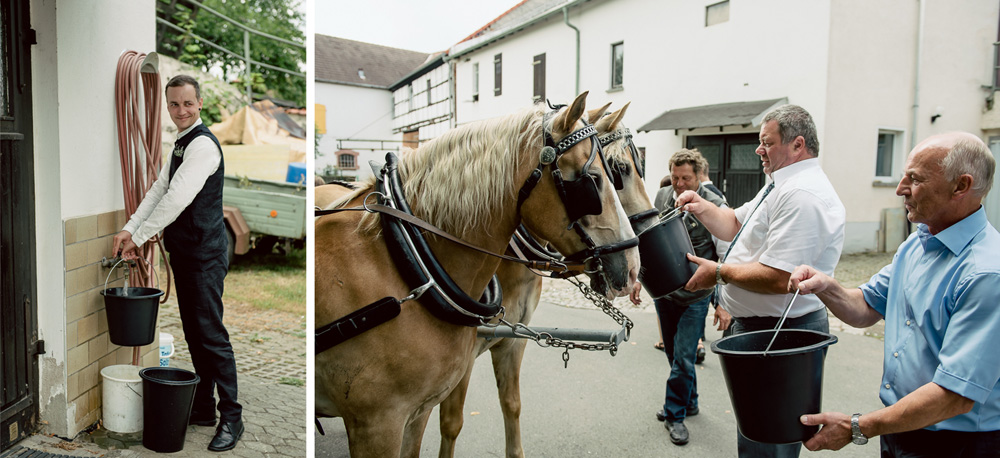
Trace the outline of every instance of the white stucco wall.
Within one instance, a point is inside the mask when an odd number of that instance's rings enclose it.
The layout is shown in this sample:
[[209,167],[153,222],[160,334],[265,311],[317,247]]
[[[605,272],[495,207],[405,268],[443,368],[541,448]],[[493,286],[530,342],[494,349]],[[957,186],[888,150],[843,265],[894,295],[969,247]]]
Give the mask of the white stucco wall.
[[[881,127],[904,132],[890,183],[897,183],[907,154],[913,144],[933,134],[956,130],[982,134],[979,128],[987,93],[980,86],[991,82],[992,44],[997,35],[998,4],[984,0],[965,0],[949,4],[925,1],[924,26],[919,73],[918,111],[914,134],[913,107],[920,2],[869,2],[862,0],[834,1],[831,12],[828,98],[824,152],[828,156],[823,165],[846,206],[848,223],[845,251],[874,250],[882,209],[902,207],[902,201],[891,184],[884,187],[873,185],[878,132]],[[930,118],[940,108],[942,116],[932,123]]]
[[[315,168],[318,172],[329,164],[336,165],[336,158],[334,153],[337,149],[337,139],[380,140],[388,141],[384,146],[396,152],[401,144],[402,134],[392,134],[392,94],[386,89],[370,88],[340,84],[315,82],[315,102],[326,106],[326,126],[327,132],[320,141],[317,153]],[[355,172],[344,170],[344,174],[363,177],[372,176],[367,162],[371,159],[383,160],[386,150],[372,142],[344,142],[341,147],[354,150],[360,153],[357,163],[360,169]]]
[[[569,22],[581,30],[581,91],[589,90],[588,105],[589,109],[612,101],[612,110],[632,101],[624,123],[634,129],[670,109],[723,103],[788,97],[790,102],[804,105],[818,120],[821,138],[825,93],[827,26],[827,3],[772,0],[762,4],[731,3],[730,22],[704,27],[705,6],[716,1],[662,2],[643,0],[618,0],[613,2],[595,1],[570,10]],[[568,103],[575,95],[575,32],[565,25],[561,14],[552,19],[454,60],[457,66],[458,124],[508,113],[530,104],[532,87],[531,58],[546,52],[546,94],[553,102]],[[684,134],[670,131],[636,135],[637,145],[647,147],[647,191],[655,194],[660,177],[668,173],[667,158],[684,144]],[[611,45],[624,42],[624,80],[622,90],[610,90]],[[762,37],[761,24],[782,22],[781,34],[798,38],[781,42],[782,52],[769,52]],[[503,53],[503,94],[493,97],[493,55]],[[480,63],[480,102],[471,102],[472,63]],[[733,46],[737,43],[753,43],[747,46]],[[629,24],[625,28],[608,24]]]
[[[65,268],[64,253],[63,220],[124,208],[115,121],[114,80],[118,57],[126,48],[146,53],[155,49],[155,5],[153,0],[133,1],[114,1],[32,0],[31,5],[31,22],[39,43],[32,48],[33,127],[35,182],[37,289],[40,338],[48,341],[44,364],[40,365],[40,393],[55,397],[65,394],[65,366],[66,298],[63,272]],[[57,415],[72,416],[72,412],[45,412],[48,399],[41,399],[42,416],[56,432],[67,423]]]

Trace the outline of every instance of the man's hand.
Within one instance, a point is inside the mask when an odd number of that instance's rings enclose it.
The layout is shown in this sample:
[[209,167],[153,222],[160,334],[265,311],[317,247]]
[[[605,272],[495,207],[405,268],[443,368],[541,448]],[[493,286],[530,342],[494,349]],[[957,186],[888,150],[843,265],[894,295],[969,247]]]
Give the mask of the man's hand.
[[722,331],[727,330],[730,325],[732,321],[732,316],[722,307],[717,305],[714,312],[713,317],[713,325],[717,325],[717,330]]
[[687,190],[680,194],[675,201],[675,207],[679,207],[682,211],[687,211],[696,215],[700,215],[706,209],[706,205],[715,207],[713,206],[715,205],[705,200],[694,191]]
[[123,259],[128,260],[134,259],[138,257],[137,252],[137,247],[132,240],[132,234],[123,230],[114,236],[112,243],[112,251],[111,256],[112,258],[117,257],[119,250]]
[[698,266],[696,271],[684,287],[685,290],[690,291],[702,290],[714,287],[716,284],[716,273],[717,263],[708,259],[703,258],[687,253],[687,259],[691,262],[696,263]]
[[851,418],[846,414],[834,412],[827,412],[825,413],[810,415],[803,415],[800,419],[801,423],[805,425],[821,425],[820,431],[803,444],[809,451],[815,451],[824,449],[837,450],[852,442],[851,422]]
[[801,265],[792,272],[789,278],[788,287],[788,292],[794,292],[797,288],[801,294],[817,294],[825,291],[832,286],[838,285],[834,279],[808,265]]
[[641,293],[641,284],[637,280],[634,284],[633,289],[630,294],[629,297],[631,301],[634,305],[641,305],[640,291]]

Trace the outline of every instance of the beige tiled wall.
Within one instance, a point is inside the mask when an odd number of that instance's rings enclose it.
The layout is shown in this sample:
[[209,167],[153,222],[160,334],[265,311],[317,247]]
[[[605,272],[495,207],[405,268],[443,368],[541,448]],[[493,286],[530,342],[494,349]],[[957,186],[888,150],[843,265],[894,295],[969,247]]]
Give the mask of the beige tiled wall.
[[[67,387],[67,397],[71,406],[75,407],[75,417],[70,419],[72,433],[77,432],[99,420],[101,415],[101,381],[100,370],[107,366],[118,364],[130,364],[132,360],[132,348],[116,346],[109,341],[107,317],[101,292],[104,288],[110,269],[101,266],[102,257],[110,257],[112,238],[126,222],[124,209],[113,212],[71,219],[64,222],[65,248],[66,321]],[[144,367],[159,365],[158,342],[140,348],[140,364]],[[120,265],[112,274],[108,286],[123,286],[123,271]]]

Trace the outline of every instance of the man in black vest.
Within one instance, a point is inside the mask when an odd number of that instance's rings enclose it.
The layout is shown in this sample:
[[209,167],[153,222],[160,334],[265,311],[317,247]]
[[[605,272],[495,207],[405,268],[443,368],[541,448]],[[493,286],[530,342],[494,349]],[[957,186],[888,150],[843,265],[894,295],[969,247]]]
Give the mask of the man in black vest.
[[[242,407],[237,401],[237,375],[233,349],[223,322],[223,287],[228,268],[227,248],[228,244],[222,209],[224,162],[219,141],[200,120],[202,104],[199,83],[190,76],[178,75],[169,80],[166,87],[168,111],[179,132],[175,147],[158,177],[123,230],[114,237],[112,254],[120,252],[125,259],[136,258],[136,248],[161,231],[175,279],[176,293],[184,331],[196,372],[200,377],[189,424],[212,427],[216,423],[215,410],[220,411],[219,426],[208,448],[211,452],[233,449],[245,430],[241,419]],[[217,406],[214,393],[217,386],[219,395]]]

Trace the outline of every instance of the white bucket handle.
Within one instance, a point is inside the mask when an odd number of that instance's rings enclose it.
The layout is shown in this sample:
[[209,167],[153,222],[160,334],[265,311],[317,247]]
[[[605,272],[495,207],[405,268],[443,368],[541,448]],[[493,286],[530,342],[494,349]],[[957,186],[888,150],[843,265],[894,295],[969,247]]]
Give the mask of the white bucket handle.
[[[104,291],[108,289],[107,287],[110,277],[115,269],[118,265],[126,260],[122,258],[113,265],[106,279]],[[158,273],[156,269],[152,269],[154,276],[156,280],[156,286],[158,290],[159,284]],[[141,257],[135,258],[141,260],[145,262],[149,265],[148,261]]]
[[160,358],[168,358],[172,357],[175,353],[175,346],[172,342],[170,345],[170,353],[166,355],[160,355]]

